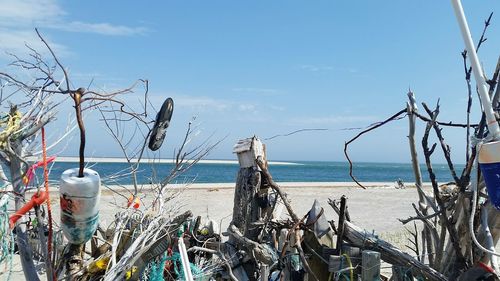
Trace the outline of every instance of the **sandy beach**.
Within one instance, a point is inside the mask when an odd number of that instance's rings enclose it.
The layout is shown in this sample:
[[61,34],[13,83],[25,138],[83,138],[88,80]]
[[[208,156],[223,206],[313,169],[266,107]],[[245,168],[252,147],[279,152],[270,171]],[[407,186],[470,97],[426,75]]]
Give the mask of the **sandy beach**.
[[[417,191],[412,186],[405,189],[396,189],[394,183],[378,183],[370,182],[364,183],[367,189],[363,189],[352,183],[329,182],[305,183],[278,183],[287,193],[294,209],[299,216],[306,215],[316,198],[324,208],[327,218],[336,220],[337,216],[327,203],[328,198],[339,199],[342,195],[346,195],[348,199],[348,206],[351,217],[354,222],[370,231],[374,230],[380,233],[397,231],[401,229],[402,225],[397,219],[413,215],[411,205],[418,200]],[[181,211],[186,210],[191,210],[195,216],[198,215],[221,222],[222,230],[225,230],[228,224],[233,210],[234,190],[234,183],[204,183],[202,184],[172,184],[167,187],[173,193],[178,193],[175,199],[171,201],[171,208],[177,208]],[[126,207],[126,199],[110,190],[121,191],[125,188],[131,190],[132,186],[119,187],[115,186],[103,186],[101,201],[101,219],[104,225],[112,220],[117,209]],[[147,206],[150,201],[152,191],[144,188],[140,195]],[[54,209],[58,209],[58,197],[51,200],[55,205]],[[287,218],[284,211],[282,218]]]
[[[287,193],[295,211],[300,216],[305,215],[311,207],[316,198],[324,208],[327,219],[337,221],[338,217],[327,203],[328,198],[339,199],[342,195],[346,195],[348,199],[348,208],[353,222],[371,232],[374,231],[384,237],[392,239],[403,239],[400,234],[404,231],[403,225],[397,220],[413,215],[411,204],[418,200],[417,193],[414,187],[408,187],[404,189],[396,189],[394,183],[378,183],[370,182],[364,183],[367,189],[362,189],[353,183],[339,182],[298,183],[278,183]],[[177,210],[191,210],[195,216],[199,215],[203,218],[210,218],[220,223],[221,232],[225,231],[230,221],[233,209],[234,191],[234,183],[205,183],[203,184],[173,184],[168,187],[171,192],[178,194],[175,199],[169,202],[171,208]],[[100,211],[101,225],[106,226],[112,221],[118,209],[126,207],[126,198],[116,194],[113,190],[126,194],[124,188],[131,190],[132,186],[121,187],[115,186],[103,186],[102,190]],[[59,201],[57,189],[51,192],[54,213],[54,220],[59,222]],[[15,256],[12,277],[16,280],[24,280],[18,256]],[[144,189],[140,194],[146,204],[151,201],[152,190]],[[286,218],[286,210],[281,217]]]

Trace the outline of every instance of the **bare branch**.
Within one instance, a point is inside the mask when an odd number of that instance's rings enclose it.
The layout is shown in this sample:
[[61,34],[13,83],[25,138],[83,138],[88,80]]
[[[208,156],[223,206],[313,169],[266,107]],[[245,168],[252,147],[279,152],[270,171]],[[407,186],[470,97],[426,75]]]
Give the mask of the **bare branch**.
[[404,108],[392,116],[385,120],[381,122],[374,124],[370,127],[364,130],[359,133],[354,137],[345,143],[344,148],[344,154],[346,157],[349,163],[349,174],[350,176],[357,185],[365,189],[367,189],[354,177],[353,172],[353,165],[351,160],[347,152],[348,146],[357,139],[363,135],[384,125],[385,124],[395,120],[399,120],[397,118],[406,113],[407,109],[405,108]]

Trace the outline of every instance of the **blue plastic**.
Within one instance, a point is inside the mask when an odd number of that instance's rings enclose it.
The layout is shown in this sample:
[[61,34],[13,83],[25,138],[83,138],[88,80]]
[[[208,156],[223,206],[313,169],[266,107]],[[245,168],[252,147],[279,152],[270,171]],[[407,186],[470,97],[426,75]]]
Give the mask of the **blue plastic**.
[[493,206],[498,210],[500,210],[500,163],[480,163],[480,168],[483,175],[484,180],[486,184],[489,198]]

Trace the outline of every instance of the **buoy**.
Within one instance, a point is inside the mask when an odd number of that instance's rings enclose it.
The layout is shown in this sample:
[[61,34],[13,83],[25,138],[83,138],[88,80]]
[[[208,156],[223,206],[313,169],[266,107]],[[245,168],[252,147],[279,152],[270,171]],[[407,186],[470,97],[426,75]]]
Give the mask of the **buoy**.
[[61,176],[60,187],[61,224],[63,233],[70,243],[75,244],[83,244],[89,240],[97,229],[99,218],[100,184],[100,176],[96,171],[89,169],[84,169],[84,177],[78,177],[78,168],[65,170]]
[[484,181],[485,181],[489,197],[493,206],[498,210],[500,210],[500,141],[491,142],[482,144],[479,150],[479,157],[478,159],[481,171],[483,174]]

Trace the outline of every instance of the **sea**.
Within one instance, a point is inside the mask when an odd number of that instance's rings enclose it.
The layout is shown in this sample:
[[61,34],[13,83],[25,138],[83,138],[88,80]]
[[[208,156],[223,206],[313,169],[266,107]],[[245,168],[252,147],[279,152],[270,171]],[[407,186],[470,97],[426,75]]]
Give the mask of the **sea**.
[[[269,169],[275,181],[280,182],[351,182],[352,180],[349,175],[349,166],[347,162],[288,161],[269,165]],[[207,163],[198,163],[172,180],[171,183],[184,183],[188,182],[201,183],[235,183],[239,167],[238,162],[230,163],[226,161],[211,161]],[[353,173],[359,181],[368,182],[393,182],[400,180],[406,183],[414,183],[413,169],[410,163],[373,163],[355,162],[353,168]],[[130,167],[127,163],[96,162],[87,164],[88,167],[98,171],[103,182],[110,184],[131,184]],[[172,163],[148,164],[146,163],[139,166],[137,172],[137,179],[139,183],[144,183],[156,182],[168,176],[174,166]],[[77,162],[54,162],[50,170],[50,181],[58,181],[62,172],[67,169],[79,167]],[[446,182],[453,180],[446,164],[434,164],[433,169],[439,182]],[[424,182],[430,181],[428,177],[427,168],[422,164],[421,169]],[[456,165],[455,168],[459,176],[465,165]],[[36,173],[40,178],[43,170],[39,168]]]

